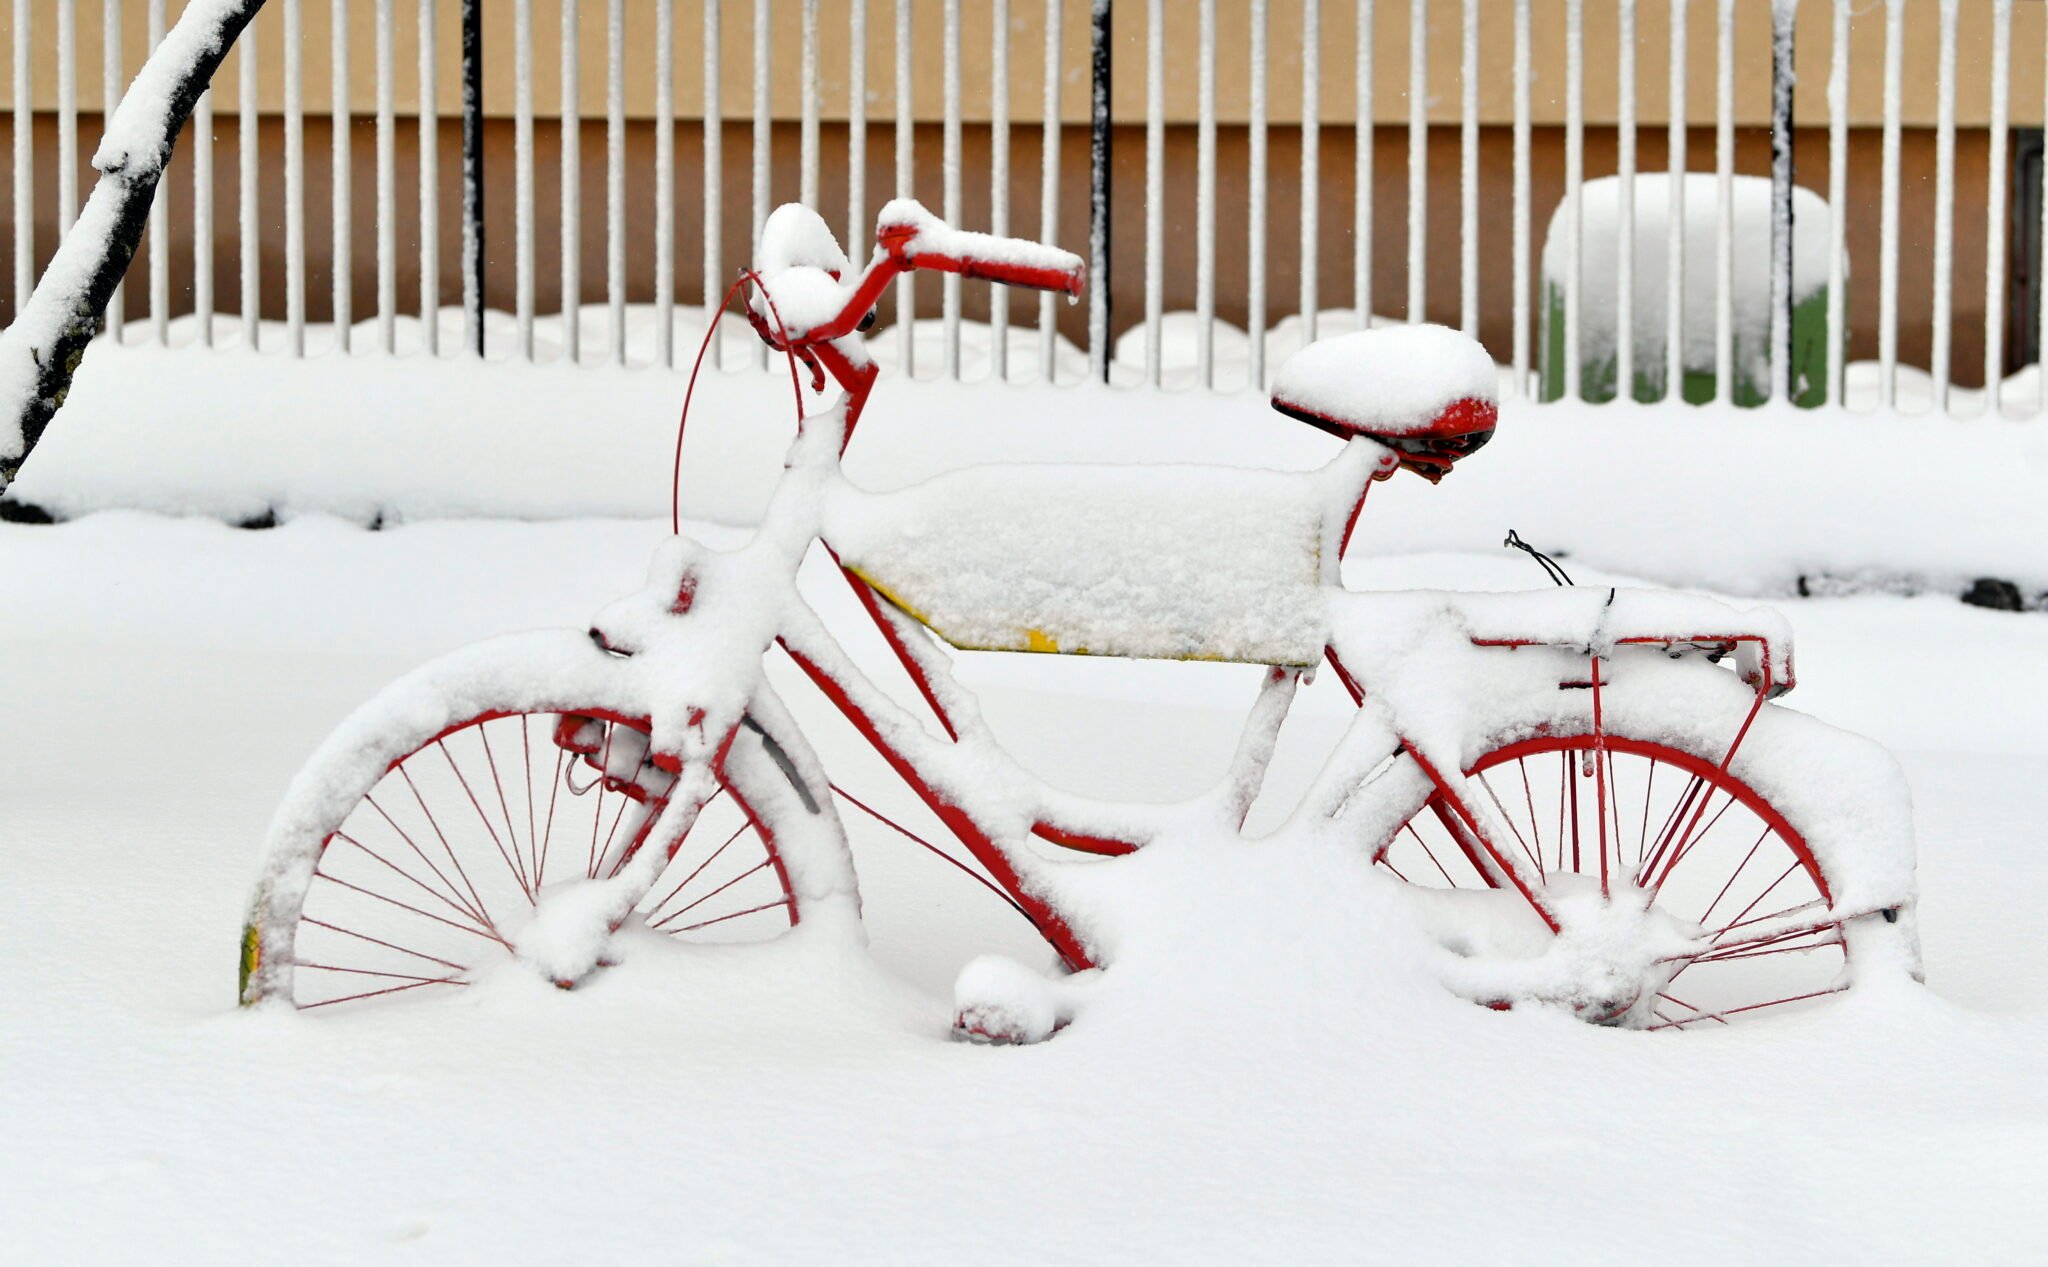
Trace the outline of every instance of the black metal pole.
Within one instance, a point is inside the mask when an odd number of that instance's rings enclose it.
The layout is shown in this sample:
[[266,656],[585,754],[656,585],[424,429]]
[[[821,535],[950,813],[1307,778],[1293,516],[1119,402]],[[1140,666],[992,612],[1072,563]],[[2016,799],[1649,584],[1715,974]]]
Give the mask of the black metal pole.
[[1792,379],[1792,311],[1794,300],[1793,252],[1794,124],[1793,94],[1794,78],[1794,6],[1787,4],[1774,8],[1771,142],[1772,146],[1771,303],[1771,382],[1773,398],[1786,403],[1799,393]]
[[1111,0],[1093,0],[1091,35],[1092,64],[1089,354],[1092,374],[1107,383],[1110,376],[1110,253],[1111,67]]
[[480,359],[484,354],[484,233],[481,14],[482,0],[462,0],[463,302],[466,340]]

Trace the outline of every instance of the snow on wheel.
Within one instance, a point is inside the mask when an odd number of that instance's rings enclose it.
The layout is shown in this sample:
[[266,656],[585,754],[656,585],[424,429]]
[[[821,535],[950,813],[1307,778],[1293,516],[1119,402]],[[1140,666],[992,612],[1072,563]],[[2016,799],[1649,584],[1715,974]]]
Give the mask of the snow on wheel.
[[[539,904],[569,881],[609,879],[646,842],[676,780],[651,761],[646,723],[596,708],[561,712],[486,711],[461,722],[404,756],[327,833],[291,938],[294,1004],[314,1008],[463,988],[480,969],[509,958]],[[765,772],[752,764],[729,762],[722,782],[636,910],[646,927],[685,940],[741,941],[772,937],[797,923],[800,908],[777,850],[775,829],[757,807],[774,804],[775,789],[748,786]],[[245,949],[245,990],[261,943],[253,923]]]
[[[1622,1015],[1599,1018],[1648,1029],[1705,1029],[1811,1001],[1843,988],[1849,939],[1832,909],[1835,890],[1798,827],[1769,800],[1713,759],[1660,742],[1582,733],[1540,735],[1495,747],[1467,769],[1468,788],[1509,826],[1508,847],[1553,903],[1598,896],[1604,877],[1614,905],[1640,904],[1649,912],[1645,932],[1693,947],[1663,961]],[[1375,861],[1409,883],[1440,889],[1490,891],[1490,901],[1511,910],[1524,953],[1537,953],[1549,935],[1520,897],[1504,889],[1489,860],[1439,793],[1383,846]],[[1490,949],[1503,950],[1517,938],[1497,936]]]

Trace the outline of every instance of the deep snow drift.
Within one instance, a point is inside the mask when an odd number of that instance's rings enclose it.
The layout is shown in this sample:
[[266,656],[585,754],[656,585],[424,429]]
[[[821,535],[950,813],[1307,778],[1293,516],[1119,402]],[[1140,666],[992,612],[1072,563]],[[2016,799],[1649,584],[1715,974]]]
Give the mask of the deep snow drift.
[[[1326,1261],[1514,1258],[1701,1262],[1767,1255],[2019,1260],[2045,1249],[2025,1210],[2048,1151],[2048,951],[2036,927],[2048,744],[2016,701],[2048,696],[2038,619],[1884,595],[1790,603],[1803,683],[1790,702],[1901,748],[1915,786],[1929,990],[1865,997],[1722,1035],[1607,1032],[1537,1014],[1492,1015],[1423,985],[1381,922],[1400,918],[1330,859],[1210,846],[1141,856],[1155,913],[1077,1025],[1032,1049],[979,1049],[945,1041],[954,972],[985,950],[1045,962],[1025,928],[979,888],[854,818],[871,951],[832,927],[766,947],[682,954],[655,945],[571,996],[515,974],[459,1000],[325,1021],[234,1013],[234,942],[262,827],[297,762],[345,710],[422,657],[509,627],[573,625],[640,579],[653,523],[428,523],[376,534],[318,516],[266,532],[112,513],[53,528],[1,527],[0,683],[15,718],[0,753],[0,931],[10,983],[0,1035],[0,1225],[24,1261],[209,1259],[559,1261],[621,1251],[715,1261]],[[963,665],[1002,740],[1048,776],[1085,792],[1187,795],[1225,766],[1255,668],[987,656]],[[1378,558],[1352,568],[1353,585],[1523,589],[1535,568],[1502,554]],[[1284,735],[1268,796],[1283,804],[1304,784],[1349,711],[1327,677],[1308,691]],[[810,700],[803,715],[843,783],[880,788],[874,759]],[[815,599],[843,629],[851,599],[818,585]],[[879,803],[929,829],[900,793]],[[1376,503],[1362,532],[1394,519]],[[1587,567],[1590,585],[1629,580]]]

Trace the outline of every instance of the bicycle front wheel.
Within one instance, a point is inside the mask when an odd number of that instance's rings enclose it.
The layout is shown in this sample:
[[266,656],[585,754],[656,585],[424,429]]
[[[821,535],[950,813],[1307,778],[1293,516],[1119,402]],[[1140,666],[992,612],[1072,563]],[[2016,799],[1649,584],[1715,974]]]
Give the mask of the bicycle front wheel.
[[[521,931],[550,895],[572,882],[611,879],[649,842],[676,780],[653,763],[648,724],[609,689],[579,694],[443,688],[447,716],[407,719],[414,733],[382,741],[393,755],[331,742],[300,777],[291,799],[313,809],[282,814],[242,941],[242,1002],[284,999],[302,1009],[335,1009],[454,993],[515,954]],[[637,903],[636,916],[650,929],[683,941],[736,942],[772,938],[799,923],[805,900],[837,886],[800,883],[787,848],[816,847],[816,828],[790,819],[830,809],[808,790],[786,751],[751,718],[735,736],[715,789],[684,837],[650,845],[671,851],[665,866]]]

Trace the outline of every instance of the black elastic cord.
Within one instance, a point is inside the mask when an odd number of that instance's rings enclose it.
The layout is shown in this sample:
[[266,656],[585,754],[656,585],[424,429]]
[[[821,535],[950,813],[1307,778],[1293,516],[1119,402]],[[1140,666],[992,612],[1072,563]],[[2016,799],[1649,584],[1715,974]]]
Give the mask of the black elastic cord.
[[1549,556],[1535,548],[1519,537],[1516,531],[1511,528],[1503,543],[1504,547],[1523,550],[1542,566],[1553,583],[1559,586],[1569,586],[1575,584],[1561,566]]

